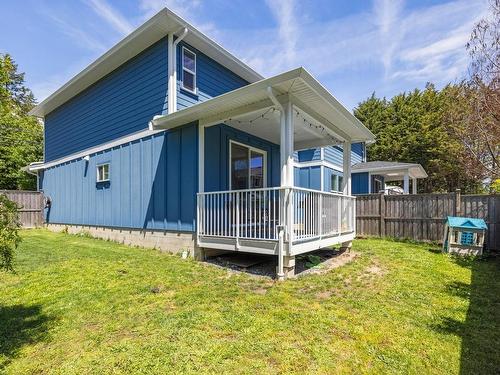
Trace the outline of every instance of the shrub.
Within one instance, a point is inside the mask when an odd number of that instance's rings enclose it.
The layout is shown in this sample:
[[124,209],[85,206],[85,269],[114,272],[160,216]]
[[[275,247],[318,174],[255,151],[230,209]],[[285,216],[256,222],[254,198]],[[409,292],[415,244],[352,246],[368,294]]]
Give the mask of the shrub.
[[13,271],[12,263],[14,252],[21,240],[18,232],[21,226],[18,213],[18,207],[16,203],[8,199],[5,194],[0,194],[0,270]]

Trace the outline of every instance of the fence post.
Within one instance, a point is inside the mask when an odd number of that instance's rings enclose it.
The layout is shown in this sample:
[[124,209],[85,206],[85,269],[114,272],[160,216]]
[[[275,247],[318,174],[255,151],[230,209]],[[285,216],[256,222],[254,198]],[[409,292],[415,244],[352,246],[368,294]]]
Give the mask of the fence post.
[[379,196],[379,203],[380,221],[379,225],[380,231],[380,237],[384,238],[386,234],[385,225],[385,217],[386,211],[385,196],[382,192]]
[[461,216],[461,191],[460,189],[456,189],[455,192],[455,216]]

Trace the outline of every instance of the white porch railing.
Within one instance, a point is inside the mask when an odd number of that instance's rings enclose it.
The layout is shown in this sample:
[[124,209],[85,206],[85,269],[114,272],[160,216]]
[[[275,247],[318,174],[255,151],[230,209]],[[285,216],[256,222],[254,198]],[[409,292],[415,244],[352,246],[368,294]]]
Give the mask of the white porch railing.
[[197,205],[197,235],[201,236],[278,241],[278,226],[287,224],[287,204],[291,199],[291,218],[292,230],[288,232],[292,242],[310,241],[324,237],[354,232],[355,228],[355,198],[351,196],[293,187],[295,188],[269,188],[199,193]]

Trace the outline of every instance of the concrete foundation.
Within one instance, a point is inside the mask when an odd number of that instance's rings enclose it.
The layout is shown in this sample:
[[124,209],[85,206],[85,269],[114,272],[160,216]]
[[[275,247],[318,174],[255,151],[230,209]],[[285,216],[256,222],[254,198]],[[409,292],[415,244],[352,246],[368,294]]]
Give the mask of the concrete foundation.
[[185,232],[157,231],[126,228],[99,227],[95,226],[55,224],[47,224],[47,229],[57,232],[66,231],[71,234],[77,234],[86,233],[93,237],[109,240],[128,245],[149,248],[154,248],[163,251],[176,254],[187,251],[189,256],[202,260],[206,257],[206,251],[196,246],[196,237],[195,233]]
[[348,242],[343,242],[340,247],[340,251],[350,251],[352,247],[352,241],[346,241]]
[[296,266],[295,256],[284,256],[283,259],[283,263],[284,275],[285,279],[291,277],[295,276],[295,264]]

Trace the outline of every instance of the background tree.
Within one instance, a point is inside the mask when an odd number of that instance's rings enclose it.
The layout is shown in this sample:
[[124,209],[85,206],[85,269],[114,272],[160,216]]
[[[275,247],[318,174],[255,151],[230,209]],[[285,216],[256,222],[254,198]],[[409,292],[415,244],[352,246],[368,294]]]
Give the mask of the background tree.
[[377,98],[374,94],[367,100],[359,104],[354,113],[376,136],[376,143],[368,147],[368,160],[382,160],[420,163],[430,176],[419,184],[419,192],[452,191],[457,188],[461,188],[469,192],[476,192],[480,190],[480,180],[475,176],[470,176],[457,161],[461,159],[464,152],[463,145],[449,134],[446,120],[448,108],[454,108],[457,86],[449,85],[439,92],[432,84],[428,84],[423,91],[417,90],[397,95],[389,100],[385,98]]
[[468,173],[485,182],[490,184],[490,190],[494,189],[491,183],[500,177],[500,0],[490,0],[490,13],[476,24],[473,30],[469,41],[466,46],[471,58],[469,77],[460,84],[455,92],[455,101],[449,106],[445,120],[450,133],[453,137],[463,145],[460,163],[466,169]]
[[21,238],[18,232],[21,226],[18,215],[18,208],[15,202],[10,201],[4,194],[0,194],[0,270],[13,271],[12,263],[15,250],[21,241]]
[[17,72],[17,66],[9,54],[0,54],[0,189],[36,189],[36,178],[20,169],[32,162],[41,160],[43,156],[43,127],[37,119],[27,114],[35,106],[35,100],[33,94],[24,84],[24,73]]

